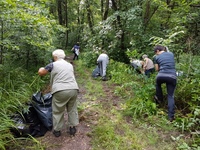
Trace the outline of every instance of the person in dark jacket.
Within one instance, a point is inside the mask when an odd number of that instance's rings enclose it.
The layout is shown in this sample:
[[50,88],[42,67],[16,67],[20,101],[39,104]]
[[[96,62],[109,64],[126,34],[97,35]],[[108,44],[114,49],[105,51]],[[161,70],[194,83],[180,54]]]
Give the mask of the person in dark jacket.
[[77,61],[80,53],[80,47],[78,42],[73,46],[72,50],[74,54],[74,56],[73,60],[76,60],[77,58]]

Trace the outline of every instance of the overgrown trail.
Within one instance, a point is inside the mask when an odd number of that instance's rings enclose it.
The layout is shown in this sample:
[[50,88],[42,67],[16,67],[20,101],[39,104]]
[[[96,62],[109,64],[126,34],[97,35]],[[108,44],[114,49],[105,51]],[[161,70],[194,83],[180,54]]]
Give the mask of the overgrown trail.
[[[92,118],[88,117],[87,119],[82,119],[81,116],[81,114],[79,114],[80,118],[80,123],[77,128],[77,132],[75,136],[70,136],[66,128],[63,128],[61,136],[56,138],[52,133],[53,132],[47,132],[44,137],[41,138],[42,144],[45,144],[46,150],[90,150],[91,148],[90,142],[91,140],[90,135],[89,137],[91,130],[91,124],[90,119]],[[85,100],[83,98],[84,90],[80,85],[80,92],[78,98],[78,100],[82,103],[84,103]],[[67,114],[65,117],[67,122]],[[83,118],[87,118],[83,116],[82,116]],[[87,111],[86,109],[85,111]]]
[[[88,96],[87,91],[85,85],[85,83],[78,83],[79,85],[79,90],[78,99],[79,105],[84,106],[84,109],[81,110],[79,114],[79,119],[80,123],[77,127],[77,132],[75,136],[70,136],[66,128],[63,128],[61,136],[56,138],[52,133],[53,132],[49,131],[42,137],[38,140],[42,142],[41,143],[45,145],[46,149],[47,150],[88,150],[92,149],[91,142],[92,127],[96,125],[97,125],[99,117],[99,113],[95,107],[100,104],[104,107],[102,109],[101,111],[111,110],[111,107],[116,107],[114,108],[119,109],[119,103],[120,99],[114,95],[113,90],[107,83],[108,82],[94,80],[89,76],[87,81],[85,82],[91,82],[95,87],[95,84],[101,84],[103,90],[102,92],[104,96],[102,97],[103,96],[97,94],[96,100],[90,99],[92,98],[87,98]],[[73,63],[75,70],[76,70],[76,66],[72,59],[72,56],[67,59],[72,63]],[[75,72],[77,81],[81,78],[81,76]],[[65,119],[67,122],[67,116],[66,114]],[[92,73],[87,73],[90,74]],[[104,98],[107,97],[106,99]]]
[[[62,132],[61,136],[59,137],[55,137],[52,133],[51,131],[47,132],[44,137],[39,138],[39,142],[40,140],[42,144],[45,145],[46,150],[88,150],[92,149],[90,143],[91,139],[90,135],[91,131],[91,127],[93,123],[93,119],[95,118],[95,114],[93,115],[87,108],[80,113],[79,114],[80,122],[78,126],[77,127],[77,132],[75,136],[70,136],[66,127],[63,128],[61,132]],[[84,85],[79,84],[79,89],[78,100],[79,104],[87,103],[87,101],[84,97],[84,95],[86,92],[84,86]],[[73,56],[69,56],[71,57],[68,57],[68,61],[70,62],[74,65],[72,60]],[[67,123],[67,114],[65,114],[65,120]],[[77,80],[79,77],[80,76],[76,76]],[[86,116],[87,112],[89,114],[91,114]]]
[[[166,150],[172,150],[172,147],[175,147],[175,143],[170,139],[172,135],[176,136],[177,132],[164,131],[151,125],[145,124],[144,127],[139,124],[141,123],[134,123],[133,125],[132,119],[121,119],[120,115],[121,108],[124,101],[120,98],[114,94],[114,86],[108,82],[97,80],[92,79],[91,74],[87,69],[82,69],[85,71],[81,73],[80,71],[76,72],[77,66],[77,60],[74,64],[76,78],[78,82],[80,91],[78,96],[79,108],[79,117],[80,123],[77,128],[77,132],[75,136],[70,136],[66,128],[63,128],[61,136],[56,138],[51,132],[47,132],[43,137],[37,138],[45,146],[45,150],[92,150],[95,145],[95,149],[104,149],[101,146],[98,148],[98,143],[106,141],[110,147],[104,146],[108,150],[116,149],[123,150],[125,145],[125,149],[130,150],[159,150],[162,148]],[[102,139],[102,141],[96,141],[95,140],[99,133],[95,133],[95,129],[98,127],[102,128],[105,135]],[[106,128],[112,126],[114,129],[114,136],[107,137],[106,132],[110,132],[110,130]],[[72,56],[68,58],[68,61],[73,62]],[[114,145],[109,144],[109,142],[114,143]],[[115,144],[116,142],[120,142],[120,144]],[[67,122],[67,115],[65,115],[66,120]],[[111,138],[108,141],[107,138]],[[93,146],[91,145],[95,141]],[[169,148],[168,145],[172,145]],[[113,140],[117,139],[117,141]],[[117,148],[114,146],[118,146]]]
[[[39,138],[39,142],[40,141],[45,145],[46,149],[47,150],[88,150],[92,149],[91,142],[91,137],[92,127],[96,125],[98,121],[99,113],[95,110],[95,106],[100,104],[103,105],[105,110],[108,109],[110,104],[116,107],[117,108],[118,106],[119,98],[115,96],[114,95],[112,89],[108,87],[107,83],[102,81],[97,84],[102,83],[104,96],[108,98],[106,99],[99,97],[98,97],[96,101],[89,99],[86,98],[87,92],[85,86],[85,84],[77,83],[79,84],[79,88],[78,101],[80,105],[85,107],[84,109],[80,111],[79,116],[80,123],[77,127],[77,132],[75,136],[70,136],[68,132],[67,131],[66,127],[63,128],[61,136],[56,138],[52,133],[52,132],[48,131],[43,137]],[[72,56],[67,59],[72,63],[73,63],[72,58]],[[79,77],[82,77],[77,74],[76,75],[76,76],[77,81]],[[66,120],[67,122],[67,115],[65,115]],[[75,69],[77,67],[73,64]],[[91,77],[87,77],[91,79],[92,81]],[[88,82],[92,82],[90,81],[88,80]],[[96,82],[98,81],[93,81]]]
[[[99,115],[97,111],[95,111],[95,105],[99,105],[99,103],[103,103],[104,107],[104,109],[108,109],[110,107],[109,105],[112,100],[112,102],[113,106],[118,107],[118,105],[119,99],[115,96],[113,95],[112,90],[113,89],[108,88],[108,87],[105,82],[101,82],[104,87],[104,92],[106,96],[107,94],[108,99],[100,99],[96,101],[87,100],[84,96],[87,92],[85,89],[84,85],[79,84],[80,92],[78,96],[78,100],[81,106],[82,105],[86,105],[87,108],[86,108],[79,113],[80,123],[77,128],[77,132],[75,136],[71,136],[67,133],[67,129],[63,128],[61,136],[57,138],[51,133],[53,132],[47,132],[44,137],[40,138],[40,139],[47,149],[45,150],[90,150],[92,149],[91,144],[91,137],[92,127],[96,125],[97,124]],[[67,122],[67,118],[66,116],[66,120]]]

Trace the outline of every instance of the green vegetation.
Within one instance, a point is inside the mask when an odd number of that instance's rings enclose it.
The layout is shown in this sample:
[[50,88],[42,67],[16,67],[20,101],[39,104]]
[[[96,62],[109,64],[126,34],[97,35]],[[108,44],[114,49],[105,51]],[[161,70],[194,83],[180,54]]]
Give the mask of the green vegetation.
[[[43,146],[35,138],[25,139],[18,139],[14,138],[9,129],[15,126],[10,118],[15,112],[27,111],[26,103],[30,101],[32,94],[44,87],[49,81],[48,77],[38,77],[37,73],[38,67],[43,66],[48,63],[51,58],[51,51],[57,48],[62,48],[69,54],[72,46],[75,42],[79,41],[81,48],[80,60],[78,62],[76,72],[79,84],[83,85],[87,90],[86,98],[94,111],[99,110],[99,120],[91,133],[93,137],[93,145],[94,149],[122,149],[143,149],[149,147],[152,149],[177,149],[181,150],[200,149],[199,131],[200,129],[200,92],[199,85],[200,69],[199,65],[200,45],[199,46],[200,32],[199,27],[200,17],[199,0],[112,0],[80,0],[74,1],[68,0],[39,0],[35,1],[25,0],[1,0],[0,5],[0,107],[0,129],[1,133],[0,138],[0,149],[19,149],[25,146],[21,144],[25,140],[29,143],[26,149],[43,149]],[[135,58],[140,59],[143,54],[148,54],[150,58],[154,55],[152,50],[155,44],[161,44],[166,46],[175,54],[176,60],[176,68],[182,75],[178,77],[178,83],[175,95],[176,105],[176,119],[173,123],[169,125],[166,118],[166,104],[158,109],[152,99],[155,92],[155,74],[149,80],[139,73],[138,75],[129,64],[130,58]],[[120,103],[116,110],[110,101],[105,103],[99,98],[106,99],[106,95],[103,91],[105,85],[98,79],[87,78],[91,76],[92,71],[96,65],[96,59],[98,55],[102,50],[106,50],[111,59],[107,73],[113,77],[105,84],[115,92],[114,95],[120,97]],[[87,103],[79,106],[79,112],[87,108]],[[105,106],[111,108],[105,110]]]
[[[93,146],[94,149],[106,149],[110,150],[115,149],[136,149],[141,150],[149,147],[152,149],[164,149],[168,150],[175,149],[198,149],[199,138],[198,133],[193,132],[194,130],[199,131],[198,120],[195,115],[190,114],[190,117],[186,115],[183,118],[183,112],[184,110],[177,108],[176,120],[171,124],[167,119],[166,105],[158,109],[153,100],[153,95],[155,91],[154,83],[155,75],[148,79],[143,75],[138,74],[129,66],[122,63],[112,61],[109,65],[109,70],[112,75],[112,79],[106,82],[107,88],[114,92],[115,96],[119,96],[121,100],[117,106],[113,104],[114,99],[106,94],[105,96],[105,84],[102,88],[102,81],[97,79],[93,79],[89,77],[91,68],[86,69],[84,64],[80,59],[76,66],[77,76],[79,77],[83,70],[87,74],[78,78],[78,82],[85,85],[87,93],[83,98],[87,99],[86,106],[91,108],[91,112],[98,114],[96,120],[98,121],[93,128],[93,132],[91,133]],[[186,118],[192,121],[185,122]],[[194,124],[196,129],[189,128],[193,126]],[[187,139],[188,135],[192,136]],[[87,109],[85,105],[83,109]],[[127,79],[122,77],[127,76]]]

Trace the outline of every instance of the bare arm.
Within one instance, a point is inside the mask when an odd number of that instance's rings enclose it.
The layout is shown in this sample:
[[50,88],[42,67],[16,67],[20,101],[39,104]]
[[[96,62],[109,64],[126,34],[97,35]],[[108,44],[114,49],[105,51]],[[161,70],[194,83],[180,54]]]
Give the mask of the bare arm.
[[155,64],[155,70],[158,71],[159,71],[159,67],[158,64]]
[[44,67],[40,67],[42,68],[39,68],[38,73],[40,76],[46,76],[44,75],[48,74],[48,69],[47,71]]
[[148,59],[146,58],[144,59],[144,63],[143,68],[145,72],[148,62]]

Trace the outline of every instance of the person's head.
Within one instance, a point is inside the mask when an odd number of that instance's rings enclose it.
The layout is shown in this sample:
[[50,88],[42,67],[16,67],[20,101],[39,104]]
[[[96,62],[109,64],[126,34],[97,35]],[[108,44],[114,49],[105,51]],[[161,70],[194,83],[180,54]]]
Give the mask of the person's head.
[[61,49],[56,49],[56,50],[52,52],[53,59],[56,61],[56,60],[61,59],[65,59],[65,55],[66,56],[64,51]]
[[76,45],[79,46],[79,42],[77,42]]
[[148,57],[145,53],[142,57],[143,59],[148,58]]
[[106,54],[108,53],[104,50],[102,50],[102,53]]
[[154,52],[157,53],[158,52],[166,50],[165,49],[165,47],[160,45],[156,45],[154,48]]

